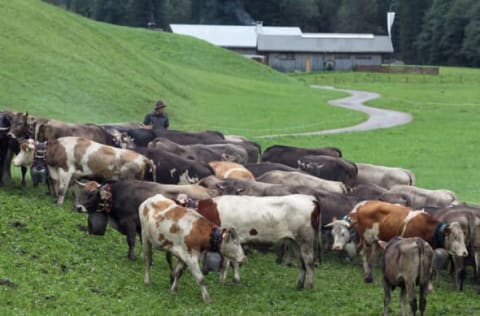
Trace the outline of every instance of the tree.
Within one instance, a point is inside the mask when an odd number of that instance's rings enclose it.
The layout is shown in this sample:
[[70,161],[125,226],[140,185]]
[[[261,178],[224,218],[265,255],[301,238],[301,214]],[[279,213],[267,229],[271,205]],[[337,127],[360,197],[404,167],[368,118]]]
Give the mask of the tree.
[[480,67],[480,2],[477,2],[468,12],[468,16],[470,20],[468,24],[465,28],[465,36],[462,47],[462,53],[468,65],[476,67]]
[[376,0],[343,0],[341,5],[338,10],[335,22],[335,32],[358,33],[374,33],[377,28],[376,24],[375,24],[377,12],[377,5]]

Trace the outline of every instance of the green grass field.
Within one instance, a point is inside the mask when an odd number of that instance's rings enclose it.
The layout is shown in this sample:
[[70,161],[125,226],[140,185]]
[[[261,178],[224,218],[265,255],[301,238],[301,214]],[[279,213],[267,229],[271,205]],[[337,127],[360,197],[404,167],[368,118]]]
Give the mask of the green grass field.
[[[336,73],[287,76],[228,52],[189,38],[151,31],[113,26],[83,19],[36,0],[0,1],[0,48],[0,107],[28,111],[35,115],[75,122],[103,122],[140,121],[158,97],[168,102],[173,128],[198,130],[213,129],[249,137],[260,142],[263,148],[274,143],[309,147],[336,146],[343,150],[346,159],[409,168],[415,172],[419,187],[454,189],[462,200],[480,203],[478,139],[480,111],[480,70],[442,68],[439,77],[348,73]],[[207,276],[207,286],[214,302],[211,306],[203,305],[198,287],[189,273],[184,273],[177,296],[169,293],[167,266],[162,253],[155,252],[151,287],[144,286],[141,246],[136,248],[137,261],[132,262],[126,259],[127,248],[124,236],[110,228],[104,237],[90,236],[77,227],[86,224],[86,216],[72,211],[70,200],[62,207],[55,206],[42,187],[33,191],[30,181],[25,190],[20,187],[17,169],[13,183],[0,188],[0,315],[158,315],[162,314],[175,315],[380,315],[383,308],[383,291],[380,285],[363,284],[359,259],[350,265],[331,253],[316,270],[314,291],[295,290],[296,268],[276,265],[272,254],[253,253],[243,267],[241,285],[220,285],[215,274]],[[319,130],[353,125],[365,119],[365,115],[328,106],[327,101],[343,94],[311,89],[310,84],[331,85],[343,88],[368,90],[381,93],[383,98],[370,102],[375,106],[407,111],[415,116],[411,124],[386,130],[323,136],[258,139],[254,137],[265,134]],[[480,315],[480,302],[469,271],[465,293],[456,292],[448,275],[444,273],[440,286],[428,299],[427,315]],[[394,315],[399,315],[398,294],[396,290],[391,305]]]

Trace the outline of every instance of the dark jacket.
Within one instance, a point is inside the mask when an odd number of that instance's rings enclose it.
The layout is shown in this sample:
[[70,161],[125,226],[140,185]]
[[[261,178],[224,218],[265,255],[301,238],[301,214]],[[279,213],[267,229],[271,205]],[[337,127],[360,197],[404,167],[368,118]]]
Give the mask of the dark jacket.
[[162,131],[167,130],[169,126],[169,122],[168,115],[164,113],[160,114],[155,114],[153,111],[152,113],[148,113],[145,117],[143,124],[148,125],[152,125],[152,129],[155,133],[158,132]]

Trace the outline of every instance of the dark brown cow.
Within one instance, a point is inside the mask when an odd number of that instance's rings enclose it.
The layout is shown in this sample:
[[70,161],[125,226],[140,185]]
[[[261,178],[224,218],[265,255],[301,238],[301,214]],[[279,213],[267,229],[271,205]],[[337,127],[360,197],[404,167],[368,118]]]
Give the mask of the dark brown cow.
[[318,155],[308,155],[298,159],[298,168],[310,174],[320,178],[335,181],[339,181],[345,184],[349,189],[355,184],[358,171],[355,163],[341,158]]
[[372,272],[374,263],[376,247],[378,240],[388,241],[394,237],[398,236],[405,237],[420,237],[430,243],[433,248],[444,248],[450,253],[459,256],[465,257],[468,253],[465,243],[464,235],[458,222],[446,223],[438,220],[422,210],[416,211],[411,208],[379,201],[363,201],[356,205],[352,211],[343,219],[334,221],[328,225],[333,227],[332,232],[334,239],[333,250],[339,250],[343,249],[346,243],[350,238],[349,228],[353,226],[357,233],[362,254],[365,282],[374,282],[374,275]]
[[384,289],[384,316],[388,316],[388,308],[391,298],[391,292],[397,287],[401,287],[401,294],[400,298],[402,315],[406,315],[405,296],[408,295],[412,315],[416,315],[417,307],[417,303],[415,291],[415,286],[419,285],[419,299],[420,315],[423,316],[427,303],[426,296],[431,288],[430,277],[432,273],[433,250],[431,246],[422,239],[417,237],[405,238],[395,237],[386,244],[382,260],[383,285]]
[[158,137],[148,144],[148,148],[152,148],[166,150],[187,159],[194,160],[201,162],[207,163],[211,161],[218,161],[222,160],[236,162],[242,164],[246,163],[248,160],[248,155],[245,149],[238,145],[228,144],[208,144],[180,145],[162,137]]
[[325,155],[335,157],[342,157],[342,153],[340,149],[333,147],[329,147],[312,149],[280,145],[274,145],[267,148],[262,155],[261,160],[263,162],[275,162],[284,164],[294,168],[296,168],[298,164],[297,162],[299,158],[309,155]]

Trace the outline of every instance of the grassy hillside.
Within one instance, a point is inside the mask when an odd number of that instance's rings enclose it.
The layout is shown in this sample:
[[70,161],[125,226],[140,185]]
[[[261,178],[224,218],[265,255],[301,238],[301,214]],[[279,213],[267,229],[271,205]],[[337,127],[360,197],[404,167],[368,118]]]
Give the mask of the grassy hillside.
[[[0,23],[0,46],[2,50],[0,57],[0,107],[27,110],[38,116],[51,117],[68,121],[99,122],[142,121],[145,113],[152,110],[155,99],[162,98],[167,102],[173,129],[217,129],[227,133],[252,135],[289,128],[299,130],[301,124],[314,128],[326,128],[358,122],[363,116],[353,112],[325,107],[326,101],[333,93],[313,91],[289,77],[232,52],[218,48],[196,39],[169,33],[115,26],[88,20],[37,0],[0,1],[2,16]],[[250,120],[264,122],[258,130],[251,130]]]
[[[249,136],[290,131],[295,132],[353,125],[365,117],[358,113],[326,107],[326,101],[340,94],[307,88],[309,83],[325,84],[354,89],[364,89],[382,93],[382,99],[370,102],[376,106],[404,110],[413,114],[415,118],[411,124],[387,130],[312,137],[289,137],[259,140],[263,146],[276,143],[313,147],[330,145],[340,147],[347,159],[411,168],[416,174],[419,185],[434,188],[444,187],[456,191],[463,200],[479,202],[478,127],[480,70],[442,69],[439,77],[371,75],[355,73],[319,74],[288,77],[256,63],[193,39],[145,30],[124,28],[93,22],[38,1],[0,1],[0,106],[29,111],[36,115],[80,122],[140,121],[158,97],[166,99],[174,128],[191,129],[214,129]],[[89,235],[79,229],[78,225],[86,225],[86,216],[72,211],[70,198],[63,207],[55,207],[43,188],[19,187],[18,171],[13,184],[0,188],[0,315],[219,315],[380,315],[383,307],[383,291],[380,284],[366,285],[362,281],[360,260],[350,265],[331,253],[315,271],[315,290],[298,292],[295,288],[296,268],[275,265],[273,254],[253,253],[242,267],[241,284],[220,286],[215,274],[208,275],[206,283],[215,304],[206,307],[202,302],[199,289],[190,273],[184,273],[176,296],[169,293],[167,266],[162,253],[155,252],[151,287],[144,286],[142,251],[137,239],[136,262],[127,261],[125,237],[109,227],[104,237]],[[464,293],[455,292],[449,276],[444,271],[440,285],[428,298],[427,315],[480,315],[480,302],[469,270]],[[392,297],[391,307],[395,315],[400,314],[397,290]]]

